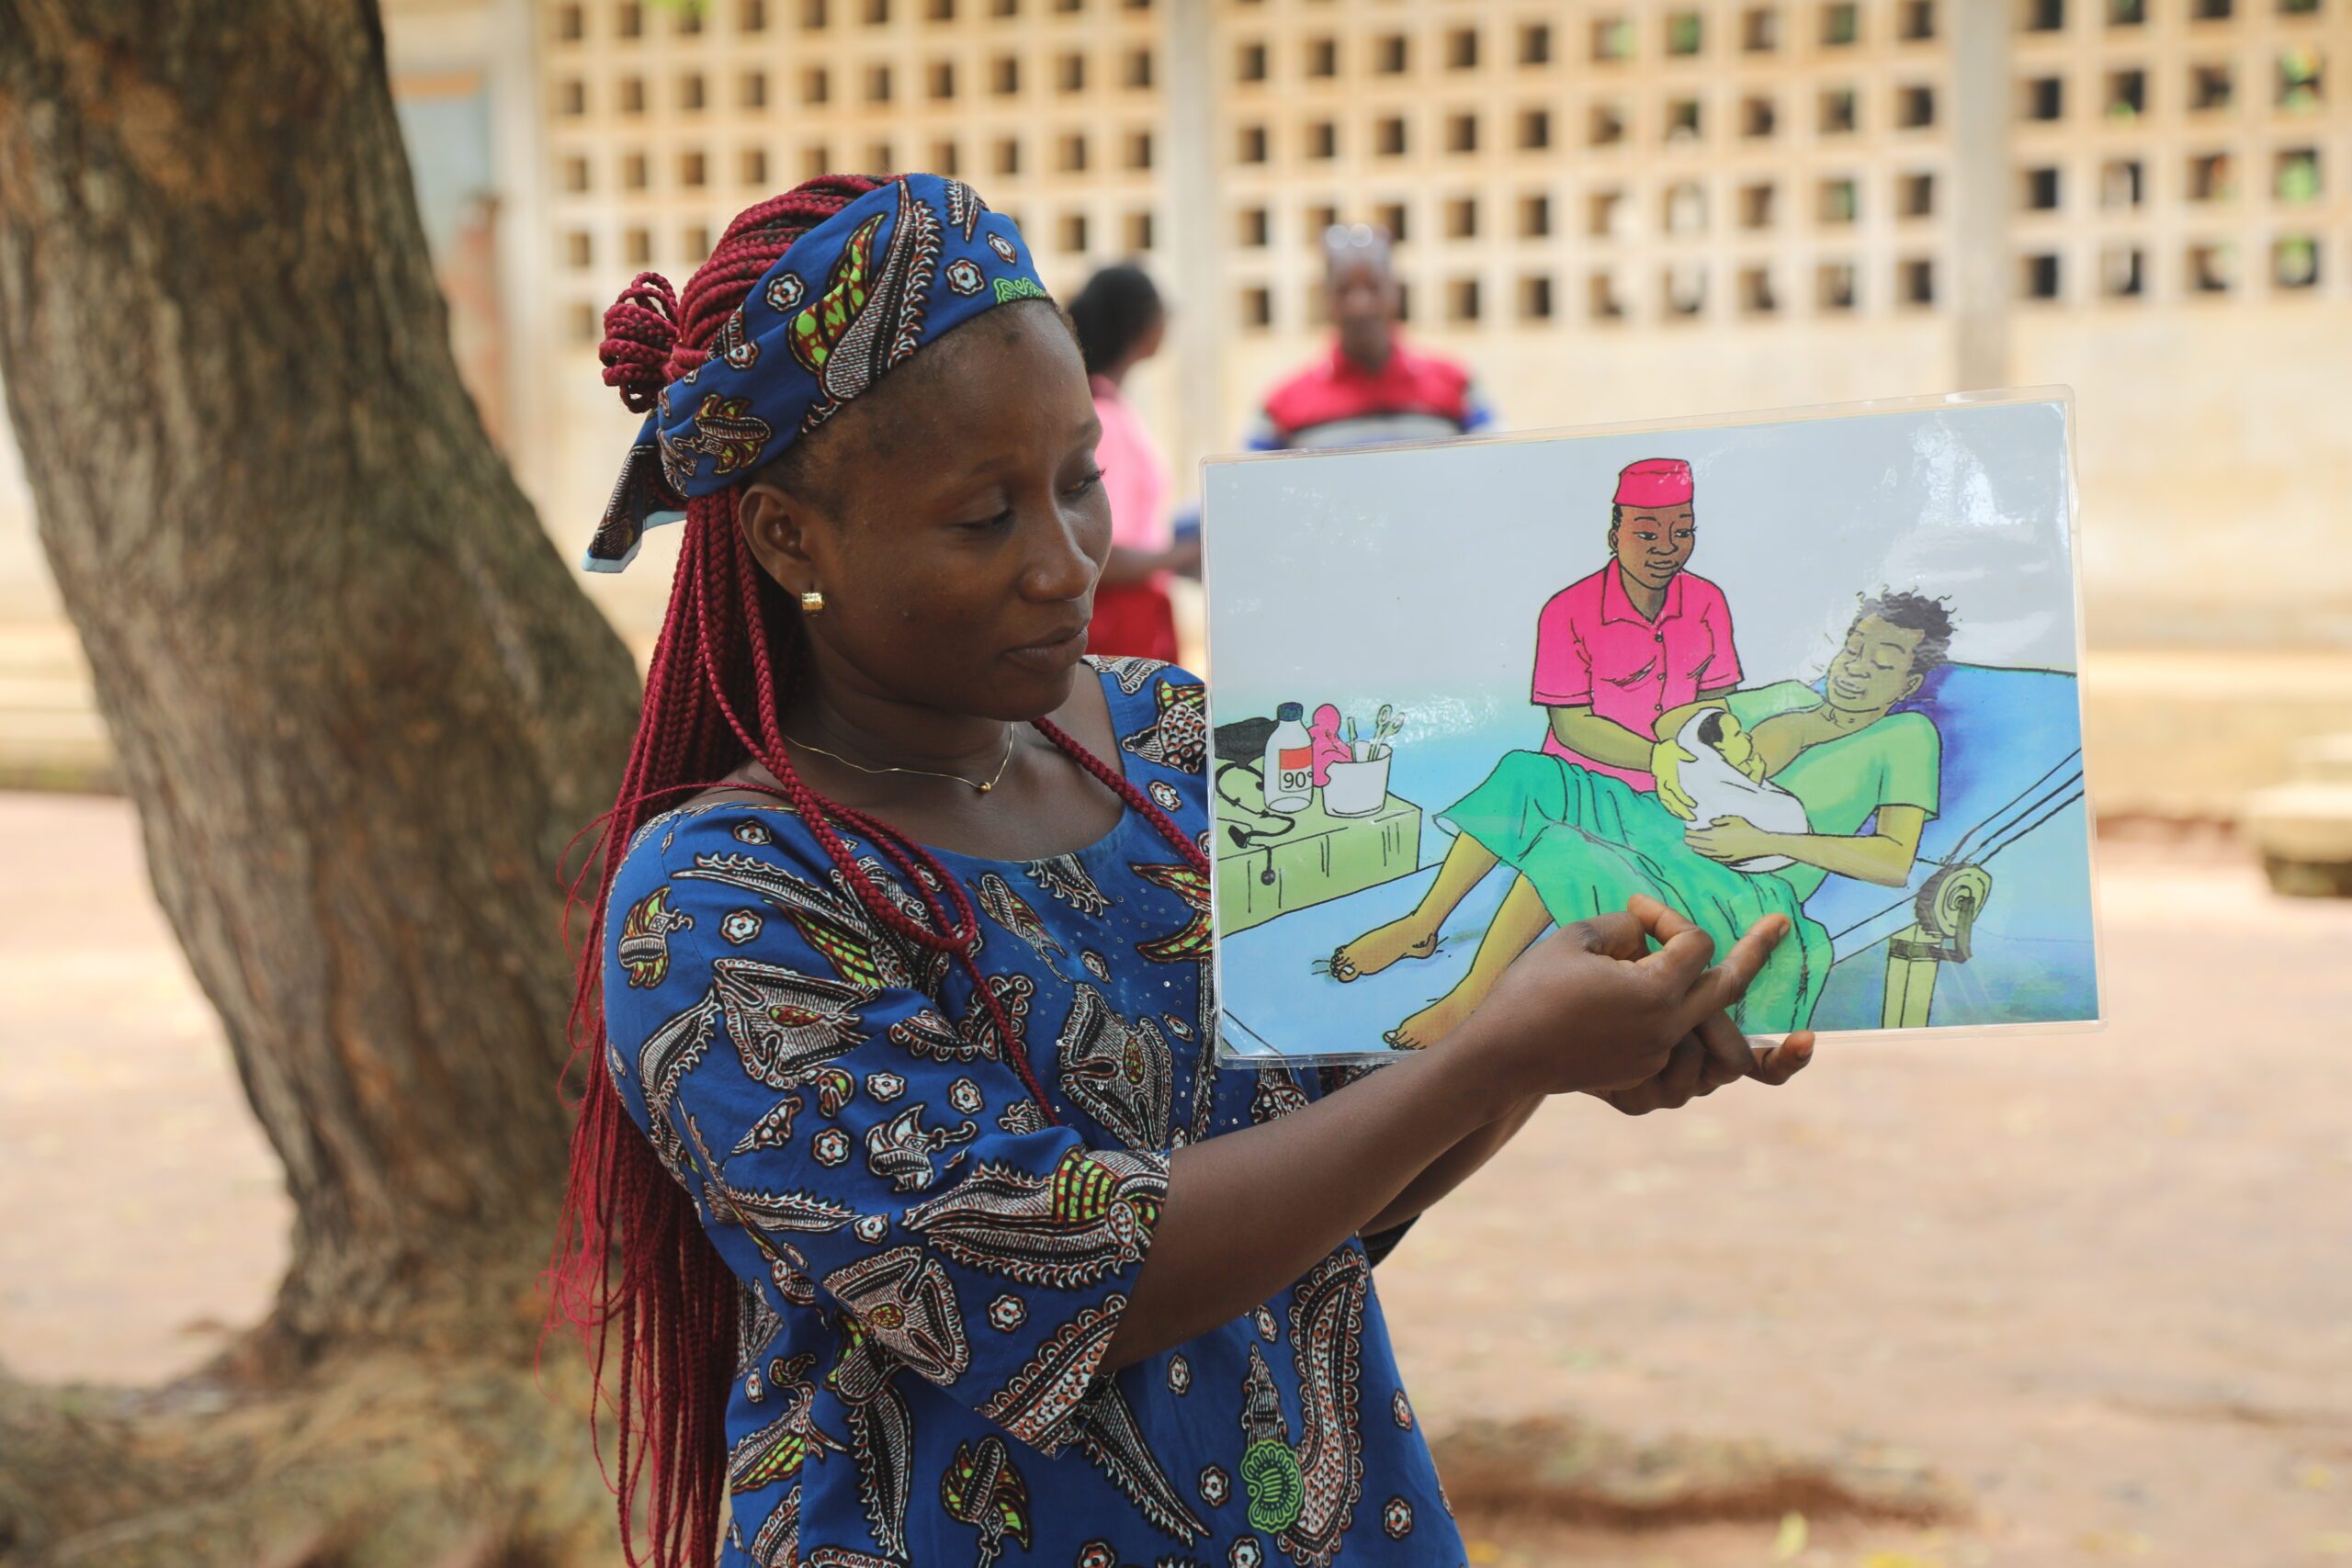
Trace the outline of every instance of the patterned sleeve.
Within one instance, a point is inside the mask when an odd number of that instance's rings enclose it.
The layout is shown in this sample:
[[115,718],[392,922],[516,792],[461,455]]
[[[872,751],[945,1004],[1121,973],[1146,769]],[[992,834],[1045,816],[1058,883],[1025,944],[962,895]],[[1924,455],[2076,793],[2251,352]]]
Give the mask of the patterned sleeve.
[[730,838],[712,820],[680,830],[666,852],[640,843],[615,887],[616,944],[605,955],[610,1068],[664,1162],[692,1193],[713,1241],[739,1276],[770,1280],[786,1301],[845,1312],[854,1326],[838,1380],[877,1383],[901,1362],[1030,1445],[1050,1454],[1069,1439],[1072,1410],[1091,1390],[1141,1267],[1167,1187],[1167,1154],[1086,1148],[1074,1130],[1049,1124],[1006,1059],[984,1008],[956,1021],[933,1005],[945,961],[877,932],[848,890],[791,864],[766,828],[744,815]]

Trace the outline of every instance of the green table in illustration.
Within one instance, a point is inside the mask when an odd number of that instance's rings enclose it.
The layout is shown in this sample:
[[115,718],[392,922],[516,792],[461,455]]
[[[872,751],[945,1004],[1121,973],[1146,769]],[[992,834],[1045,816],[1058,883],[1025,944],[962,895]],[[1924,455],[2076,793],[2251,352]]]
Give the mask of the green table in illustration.
[[1216,857],[1218,919],[1226,934],[1238,932],[1285,913],[1333,900],[1414,873],[1419,867],[1422,814],[1420,807],[1390,794],[1372,814],[1341,818],[1326,813],[1321,791],[1305,809],[1289,815],[1264,810],[1261,774],[1255,765],[1228,761],[1219,765],[1217,786],[1237,818],[1221,822]]

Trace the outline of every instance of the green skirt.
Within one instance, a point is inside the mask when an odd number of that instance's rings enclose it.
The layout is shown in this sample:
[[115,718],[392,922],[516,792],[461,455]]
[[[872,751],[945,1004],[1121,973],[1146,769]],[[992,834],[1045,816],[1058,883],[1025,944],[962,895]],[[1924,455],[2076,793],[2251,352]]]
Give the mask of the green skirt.
[[1806,916],[1792,884],[1775,873],[1744,874],[1698,854],[1682,841],[1687,826],[1651,796],[1544,752],[1519,751],[1507,755],[1485,782],[1438,818],[1441,825],[1467,835],[1528,879],[1556,923],[1564,924],[1623,908],[1634,895],[1647,894],[1695,922],[1724,952],[1759,918],[1784,914],[1792,927],[1732,1015],[1745,1032],[1769,1034],[1806,1027],[1833,959],[1831,940],[1822,926]]

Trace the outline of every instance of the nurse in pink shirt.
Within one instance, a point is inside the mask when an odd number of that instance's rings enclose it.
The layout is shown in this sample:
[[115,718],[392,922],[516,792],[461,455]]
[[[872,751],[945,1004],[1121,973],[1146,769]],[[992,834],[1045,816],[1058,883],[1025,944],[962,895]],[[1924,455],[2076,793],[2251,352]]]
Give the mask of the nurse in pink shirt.
[[1692,476],[1687,462],[1654,457],[1622,469],[1611,506],[1609,563],[1551,598],[1538,616],[1532,700],[1550,712],[1544,751],[1647,793],[1656,787],[1649,769],[1658,718],[1702,696],[1731,690],[1742,676],[1727,601],[1717,585],[1685,570],[1696,545]]
[[[1692,475],[1683,460],[1653,457],[1623,468],[1612,499],[1609,541],[1612,558],[1600,570],[1554,595],[1538,618],[1532,700],[1550,712],[1543,752],[1573,767],[1537,768],[1551,793],[1575,792],[1574,769],[1620,782],[1644,795],[1656,794],[1651,762],[1661,744],[1655,733],[1661,717],[1709,694],[1728,693],[1741,678],[1727,603],[1717,585],[1684,570],[1695,547]],[[1438,875],[1413,911],[1343,945],[1331,955],[1327,972],[1343,983],[1435,952],[1443,922],[1499,857],[1472,834],[1458,832]],[[1522,876],[1482,942],[1473,975],[1490,980],[1489,960],[1508,964],[1553,919]],[[1392,1045],[1418,1049],[1452,1028],[1474,987],[1468,981],[1384,1037]],[[1516,752],[1503,765],[1533,761],[1532,753]]]

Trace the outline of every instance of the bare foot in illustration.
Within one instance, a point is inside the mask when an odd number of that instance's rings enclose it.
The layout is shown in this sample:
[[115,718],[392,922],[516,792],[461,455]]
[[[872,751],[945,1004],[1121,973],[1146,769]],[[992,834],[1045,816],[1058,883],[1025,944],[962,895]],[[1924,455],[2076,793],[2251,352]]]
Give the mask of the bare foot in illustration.
[[1420,1050],[1437,1043],[1468,1019],[1476,1007],[1476,1001],[1466,995],[1467,987],[1459,987],[1409,1018],[1382,1037],[1389,1044],[1399,1049]]
[[1418,911],[1380,927],[1336,950],[1321,969],[1343,983],[1380,972],[1403,958],[1425,959],[1435,953],[1440,932],[1420,921]]

